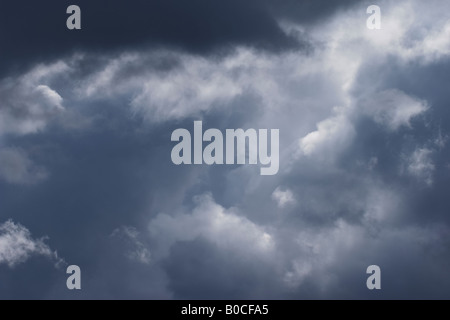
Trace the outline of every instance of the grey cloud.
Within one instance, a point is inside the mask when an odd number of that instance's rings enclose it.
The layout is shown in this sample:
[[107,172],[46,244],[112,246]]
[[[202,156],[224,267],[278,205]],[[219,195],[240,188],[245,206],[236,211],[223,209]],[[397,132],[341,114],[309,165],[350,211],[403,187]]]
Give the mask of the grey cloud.
[[374,96],[367,98],[367,102],[364,106],[369,114],[371,114],[376,122],[387,127],[392,130],[396,130],[401,126],[411,126],[410,122],[412,118],[425,112],[429,107],[426,101],[419,100],[409,96],[398,90],[393,89],[376,93]]
[[128,243],[130,247],[127,251],[126,255],[129,259],[145,264],[149,264],[151,261],[151,254],[144,244],[140,239],[140,234],[135,227],[124,226],[114,230],[110,237],[116,237],[120,238]]
[[263,264],[249,256],[245,259],[236,259],[234,251],[218,249],[213,243],[208,242],[201,238],[190,241],[177,243],[171,250],[170,255],[162,264],[169,280],[168,287],[174,294],[174,299],[267,299],[271,298],[279,300],[282,296],[282,288],[276,275],[276,269],[271,264]]
[[0,30],[9,30],[0,32],[0,39],[9,44],[8,49],[1,52],[0,72],[9,72],[18,68],[23,68],[36,61],[48,61],[60,56],[72,53],[79,50],[88,51],[116,52],[138,48],[176,47],[191,52],[207,52],[216,50],[226,50],[229,46],[248,45],[275,51],[298,47],[298,43],[281,31],[274,18],[267,9],[265,2],[252,0],[244,2],[235,0],[213,3],[203,0],[195,0],[188,2],[154,0],[146,1],[130,1],[126,6],[120,1],[93,1],[80,0],[76,3],[82,10],[83,21],[82,25],[83,31],[76,33],[67,30],[65,22],[67,8],[72,2],[51,0],[45,3],[27,4],[23,11],[24,2],[1,3],[1,12],[8,12],[0,22]]
[[280,208],[282,208],[286,206],[294,204],[296,201],[294,196],[291,190],[278,187],[277,187],[272,194],[272,199],[274,199],[277,203]]
[[0,148],[0,179],[1,179],[9,183],[16,184],[31,185],[39,182],[45,180],[48,176],[47,170],[34,164],[23,150],[15,148]]
[[431,157],[432,151],[428,149],[424,148],[417,148],[413,153],[407,160],[406,171],[413,176],[425,182],[426,184],[431,185],[433,181],[433,173],[435,169],[435,166]]

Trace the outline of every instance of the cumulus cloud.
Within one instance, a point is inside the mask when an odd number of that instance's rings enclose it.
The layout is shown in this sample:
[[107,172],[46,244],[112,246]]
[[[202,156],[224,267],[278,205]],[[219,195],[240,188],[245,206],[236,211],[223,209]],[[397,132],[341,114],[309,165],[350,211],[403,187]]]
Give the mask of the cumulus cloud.
[[31,235],[30,231],[22,225],[14,223],[11,219],[0,225],[0,263],[6,264],[12,268],[19,264],[27,261],[31,256],[44,256],[54,261],[56,266],[57,266],[64,261],[57,257],[57,253],[51,250],[49,246],[43,241],[46,239],[34,239]]
[[232,209],[226,209],[216,203],[210,194],[206,194],[196,198],[196,206],[190,214],[183,213],[173,216],[162,213],[152,220],[149,225],[150,234],[158,244],[157,250],[160,255],[167,255],[171,247],[176,243],[182,241],[191,241],[197,238],[202,238],[216,245],[219,249],[230,250],[236,254],[242,256],[248,255],[260,259],[266,260],[274,250],[275,244],[271,234],[264,228],[252,222],[245,217],[240,215]]
[[311,156],[318,155],[321,160],[333,159],[335,155],[337,155],[343,151],[351,144],[352,140],[356,134],[355,130],[347,114],[348,111],[337,108],[337,115],[331,117],[318,123],[317,126],[317,130],[308,134],[300,140],[300,148],[306,156]]
[[237,96],[242,93],[242,86],[239,86],[238,77],[233,76],[233,66],[221,65],[217,65],[212,61],[196,58],[186,57],[183,61],[183,66],[161,77],[147,77],[140,93],[131,103],[131,107],[137,111],[142,111],[148,120],[169,119],[179,119],[191,115],[199,115],[199,112],[207,110],[215,105],[223,105],[228,103]]

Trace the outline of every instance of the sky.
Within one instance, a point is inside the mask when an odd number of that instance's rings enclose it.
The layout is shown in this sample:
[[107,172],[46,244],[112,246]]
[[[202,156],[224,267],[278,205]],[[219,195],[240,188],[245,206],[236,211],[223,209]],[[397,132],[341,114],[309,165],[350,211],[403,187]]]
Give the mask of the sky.
[[[356,1],[270,0],[179,0],[13,1],[0,0],[0,244],[0,299],[450,299],[450,198],[447,194],[450,186],[450,76],[450,2],[443,0]],[[279,129],[279,173],[263,176],[258,165],[176,165],[171,161],[172,132],[181,127],[193,132],[194,121],[202,121],[204,129]],[[66,28],[67,6],[74,4],[81,8],[81,31]],[[81,290],[67,290],[67,266],[76,264],[81,270]],[[366,268],[377,264],[381,271],[381,290],[368,290]],[[367,7],[374,4],[381,8],[381,29],[367,29]]]

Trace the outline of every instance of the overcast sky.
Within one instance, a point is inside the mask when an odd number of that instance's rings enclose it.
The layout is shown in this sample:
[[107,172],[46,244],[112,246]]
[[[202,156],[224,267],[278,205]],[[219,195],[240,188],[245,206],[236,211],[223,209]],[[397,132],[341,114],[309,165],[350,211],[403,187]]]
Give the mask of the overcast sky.
[[[0,299],[366,299],[450,298],[450,92],[450,25],[448,0],[351,1],[237,0],[60,1],[31,1],[0,1],[0,263]],[[171,133],[178,128],[193,130],[193,121],[202,120],[204,128],[233,129],[280,129],[280,170],[275,176],[261,176],[258,165],[173,165]],[[67,7],[73,3],[81,6],[82,30],[66,29]],[[67,265],[81,266],[82,291],[66,289]],[[381,30],[368,30],[366,8],[373,3],[381,7]],[[367,290],[367,266],[380,265],[382,290]]]

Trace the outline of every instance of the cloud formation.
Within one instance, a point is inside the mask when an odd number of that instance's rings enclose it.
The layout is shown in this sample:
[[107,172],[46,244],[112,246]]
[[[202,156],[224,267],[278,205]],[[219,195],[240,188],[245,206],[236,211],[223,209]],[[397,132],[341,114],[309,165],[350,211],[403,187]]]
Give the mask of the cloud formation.
[[4,79],[0,82],[0,95],[2,98],[0,105],[0,134],[17,134],[21,135],[26,134],[35,133],[45,128],[49,121],[59,113],[64,110],[63,99],[57,92],[44,83],[48,78],[65,71],[65,66],[63,63],[54,63],[56,64],[45,66],[39,66],[15,79],[8,78]]
[[[89,298],[107,297],[236,298],[449,298],[449,227],[447,194],[449,174],[448,121],[449,23],[443,12],[450,8],[448,1],[382,1],[382,30],[366,29],[366,2],[348,1],[333,5],[323,2],[282,0],[276,4],[258,0],[243,4],[234,1],[219,4],[224,13],[238,11],[239,30],[230,30],[231,16],[221,18],[217,8],[209,7],[198,25],[212,27],[197,29],[188,22],[199,16],[198,1],[175,8],[173,3],[154,5],[166,13],[186,9],[186,23],[172,27],[159,19],[155,24],[166,27],[160,35],[142,32],[127,40],[122,33],[95,46],[90,38],[79,39],[78,47],[64,43],[37,65],[34,58],[17,72],[10,71],[0,82],[0,172],[2,195],[0,211],[4,218],[20,214],[33,225],[44,226],[60,240],[57,245],[75,261],[83,261],[83,272],[99,275],[84,294]],[[171,132],[178,127],[190,128],[193,120],[203,120],[208,128],[280,128],[280,172],[273,177],[262,177],[250,166],[175,166],[170,162]],[[53,253],[43,241],[33,239],[26,228],[9,222],[2,225],[3,263],[13,266],[35,255],[50,257]],[[385,285],[377,297],[365,287],[367,265],[380,264]],[[256,27],[244,29],[254,8]],[[92,24],[93,35],[103,34],[99,24]],[[68,294],[55,290],[47,294],[53,298]],[[153,19],[135,18],[145,26]],[[297,8],[311,10],[309,18]],[[201,32],[197,43],[191,35]],[[39,154],[38,166],[31,160]],[[189,29],[181,37],[182,25]],[[127,21],[123,30],[133,29]],[[132,14],[125,8],[123,18]],[[150,1],[137,7],[146,9]]]
[[33,239],[29,230],[23,226],[15,223],[11,220],[8,220],[0,225],[0,264],[3,263],[7,264],[11,268],[12,268],[21,263],[23,263],[33,256],[43,256],[54,261],[56,266],[57,265],[62,262],[55,251],[52,251],[44,241],[46,239]]
[[274,199],[277,203],[280,208],[282,208],[288,205],[292,205],[296,202],[295,198],[291,190],[288,189],[284,190],[279,187],[278,186],[272,194],[272,199]]
[[170,216],[166,214],[160,214],[151,221],[149,225],[150,234],[158,243],[162,243],[158,247],[158,254],[165,255],[176,242],[183,241],[191,241],[200,237],[205,239],[216,245],[219,249],[231,250],[234,254],[258,256],[262,258],[274,250],[274,244],[271,235],[261,227],[253,223],[244,217],[238,215],[231,209],[227,210],[214,202],[210,194],[206,194],[195,198],[196,206],[191,214],[182,214],[174,216]]
[[111,236],[114,237],[118,237],[126,241],[131,247],[127,253],[127,257],[132,260],[145,264],[149,264],[151,261],[151,254],[143,242],[139,239],[140,235],[136,228],[124,226],[114,230]]

